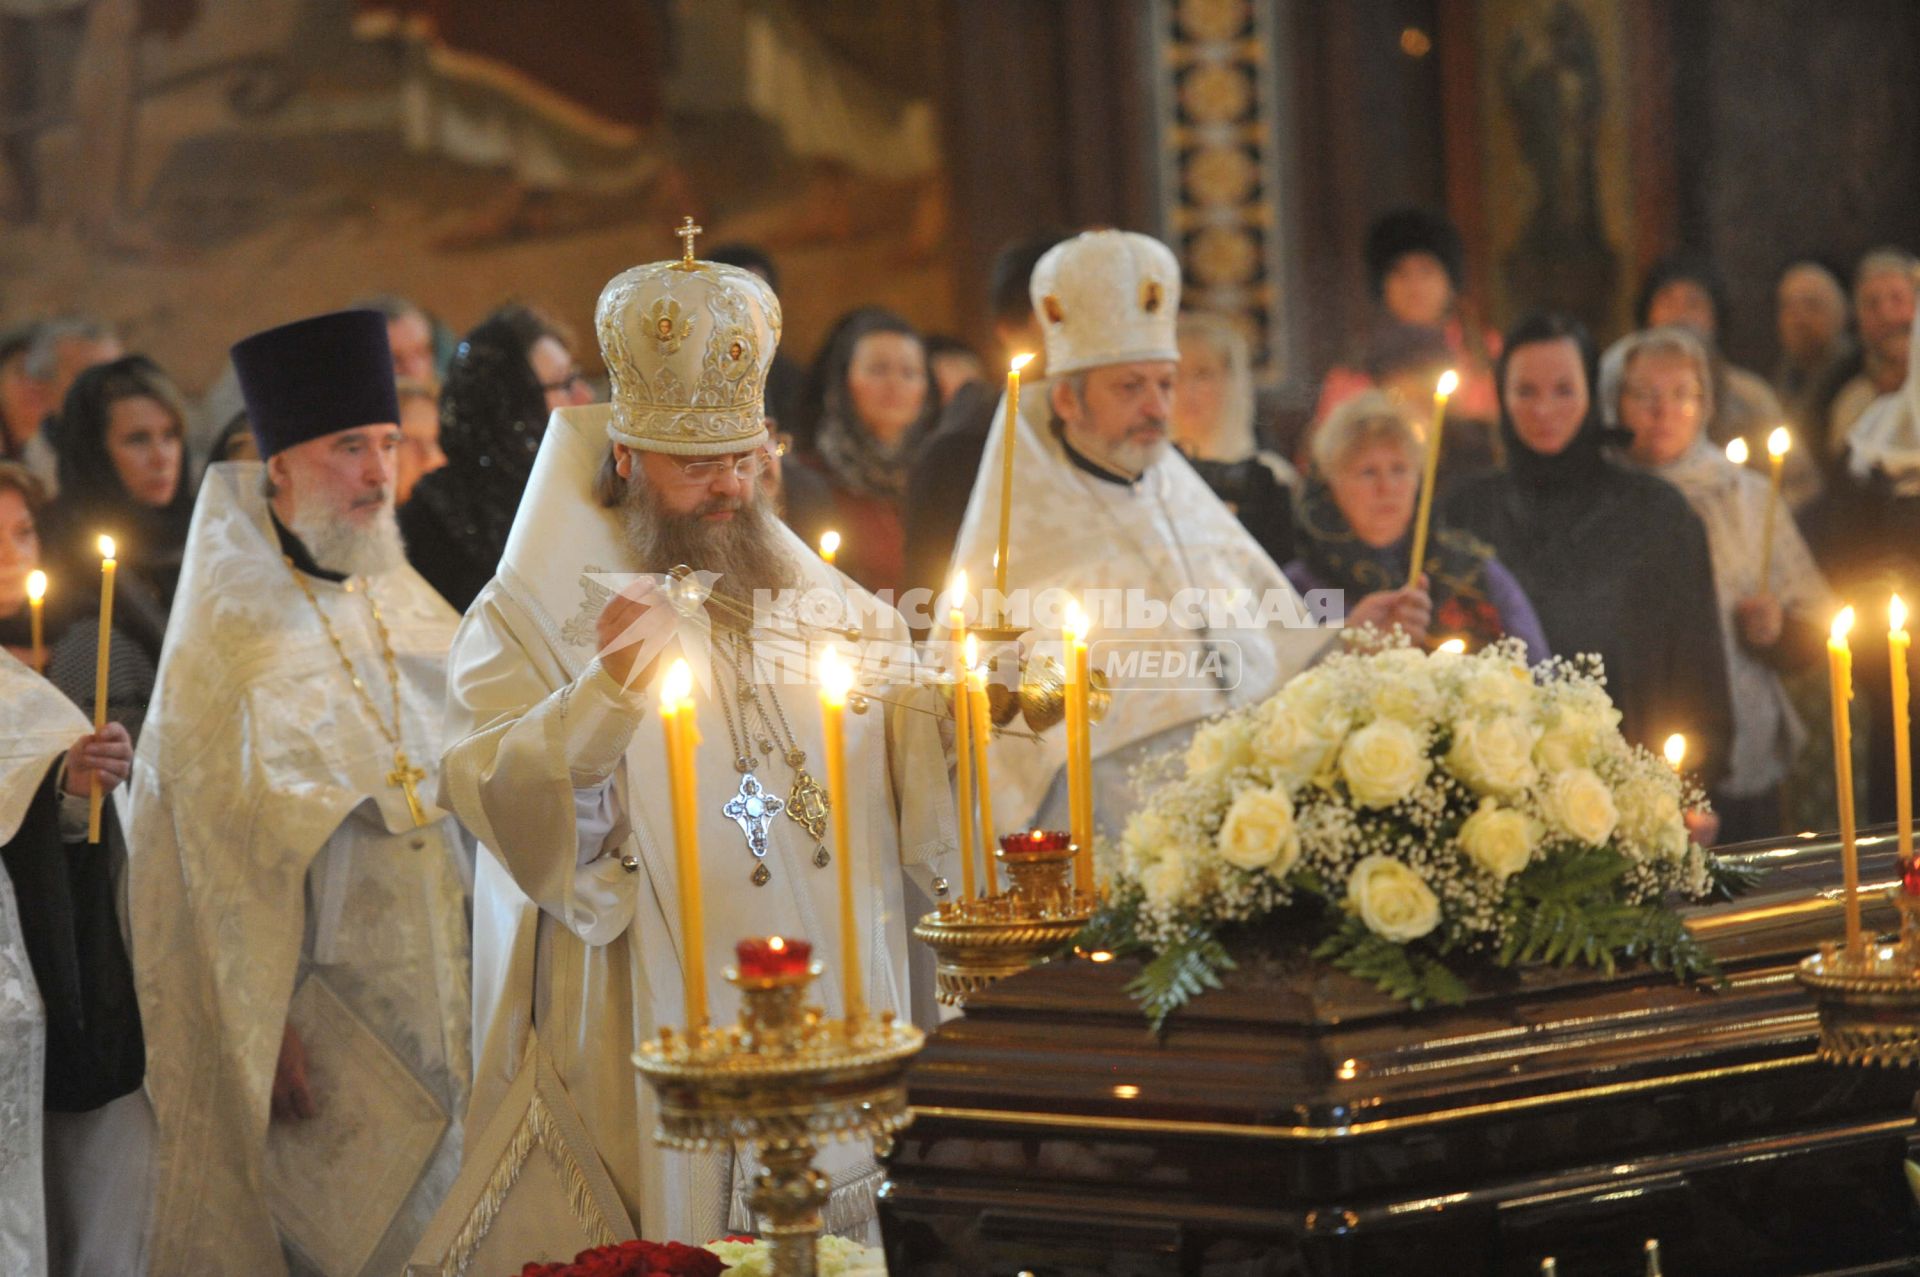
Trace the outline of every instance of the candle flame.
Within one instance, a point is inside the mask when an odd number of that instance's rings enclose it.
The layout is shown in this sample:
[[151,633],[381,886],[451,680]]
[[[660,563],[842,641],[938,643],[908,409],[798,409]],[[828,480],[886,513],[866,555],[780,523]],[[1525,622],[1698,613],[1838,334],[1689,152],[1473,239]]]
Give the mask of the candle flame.
[[978,646],[975,634],[968,633],[963,640],[963,659],[965,667],[970,670],[974,668],[978,661]]
[[686,659],[682,657],[675,660],[663,678],[660,695],[661,712],[673,712],[690,699],[693,682],[692,672]]
[[1458,636],[1446,640],[1439,645],[1438,651],[1456,654],[1463,654],[1466,650],[1466,641]]
[[1891,597],[1888,609],[1888,613],[1890,620],[1890,628],[1895,631],[1900,631],[1904,630],[1907,618],[1907,607],[1897,593]]
[[1674,733],[1667,738],[1664,745],[1663,752],[1667,762],[1674,770],[1679,770],[1686,754],[1687,746],[1687,741],[1684,735],[1680,733]]
[[776,935],[768,938],[767,943],[768,950],[775,954],[784,953],[787,948],[787,943],[784,937]]
[[1066,603],[1064,628],[1069,641],[1082,644],[1086,641],[1090,626],[1088,618],[1078,601],[1069,598]]
[[1768,437],[1768,450],[1770,457],[1783,457],[1789,452],[1792,445],[1791,435],[1786,426],[1775,427]]
[[969,580],[967,571],[963,568],[956,571],[948,587],[949,607],[963,612],[968,598]]
[[1450,398],[1458,388],[1460,380],[1458,373],[1454,369],[1449,369],[1439,376],[1436,388],[1436,397],[1441,399]]
[[102,558],[110,560],[116,558],[116,543],[112,537],[104,534],[98,537],[97,547]]
[[1726,456],[1731,463],[1737,466],[1743,466],[1747,464],[1750,454],[1748,445],[1744,437],[1735,437],[1726,446]]
[[47,589],[48,579],[44,571],[36,569],[29,573],[26,583],[27,596],[30,601],[37,603],[43,600]]
[[831,562],[841,545],[842,539],[840,533],[836,530],[830,529],[822,533],[819,542],[819,550],[821,557]]
[[822,653],[818,676],[825,697],[832,705],[843,705],[854,682],[853,670],[840,657],[836,645],[830,643]]
[[1836,643],[1844,643],[1853,626],[1855,618],[1855,609],[1850,605],[1841,610],[1834,618],[1830,632],[1830,640]]
[[1031,352],[1014,355],[1009,362],[1009,372],[1019,373],[1035,357]]

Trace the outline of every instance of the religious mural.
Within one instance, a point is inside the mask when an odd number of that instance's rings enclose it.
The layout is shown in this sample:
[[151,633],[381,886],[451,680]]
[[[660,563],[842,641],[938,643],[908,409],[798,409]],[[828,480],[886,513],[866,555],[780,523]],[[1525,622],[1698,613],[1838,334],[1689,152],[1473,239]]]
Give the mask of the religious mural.
[[78,310],[107,318],[196,389],[218,377],[227,340],[257,328],[381,292],[409,295],[459,332],[508,296],[531,301],[585,331],[599,286],[618,269],[675,251],[669,228],[690,213],[708,229],[707,241],[751,239],[772,251],[782,268],[790,344],[803,359],[839,308],[853,300],[887,304],[933,330],[953,327],[951,288],[933,253],[947,222],[931,0],[891,5],[851,23],[842,6],[795,0],[0,0],[0,324]]

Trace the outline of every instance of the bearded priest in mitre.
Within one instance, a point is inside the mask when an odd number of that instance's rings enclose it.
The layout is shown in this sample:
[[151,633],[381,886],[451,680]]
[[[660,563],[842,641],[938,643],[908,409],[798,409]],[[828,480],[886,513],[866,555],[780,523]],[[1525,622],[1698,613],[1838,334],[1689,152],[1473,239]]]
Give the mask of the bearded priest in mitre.
[[[1013,494],[1006,574],[1011,620],[1032,652],[1059,638],[1065,595],[1083,603],[1092,615],[1095,671],[1106,665],[1112,689],[1110,708],[1092,732],[1096,822],[1115,835],[1136,798],[1129,772],[1141,756],[1179,747],[1208,716],[1265,698],[1315,658],[1331,637],[1257,542],[1169,442],[1180,290],[1180,266],[1166,245],[1141,233],[1099,229],[1063,241],[1038,260],[1029,291],[1045,344],[1046,378],[1023,385],[1013,422]],[[1026,732],[997,734],[990,754],[994,809],[1004,831],[1042,824],[1066,829],[1064,725],[1036,736]],[[976,588],[994,580],[1009,414],[1002,399],[952,559]]]
[[152,705],[135,754],[130,826],[133,957],[149,1047],[149,1086],[158,1124],[152,1272],[398,1273],[457,1170],[471,1069],[464,833],[429,797],[442,720],[446,655],[458,618],[404,559],[393,509],[399,414],[383,316],[348,310],[257,333],[231,350],[261,462],[215,464],[200,489]]
[[[849,847],[830,844],[821,704],[811,659],[772,661],[772,652],[821,651],[820,617],[836,626],[841,654],[911,650],[905,622],[811,552],[772,513],[763,476],[771,458],[762,394],[782,325],[778,298],[752,273],[694,259],[691,241],[682,259],[629,269],[604,288],[595,325],[612,386],[611,404],[560,409],[552,416],[496,575],[469,610],[454,645],[441,797],[482,842],[475,879],[476,1070],[469,1163],[433,1234],[454,1244],[482,1235],[494,1270],[531,1257],[570,1257],[584,1241],[633,1236],[698,1243],[755,1226],[743,1202],[752,1167],[744,1149],[687,1155],[657,1147],[655,1102],[629,1057],[662,1028],[685,1029],[685,948],[657,683],[667,663],[634,637],[670,618],[674,643],[698,648],[697,830],[711,1021],[731,1023],[739,1001],[721,976],[741,938],[804,937],[828,963],[840,950],[835,857],[853,856],[860,983],[872,1013],[910,1013],[908,922],[930,906],[952,838],[943,749],[934,715],[915,711],[914,689],[874,688],[865,713],[846,714]],[[879,1173],[865,1146],[830,1144],[816,1163],[831,1180],[827,1229],[859,1237],[872,1227]],[[838,971],[811,989],[830,1017],[845,1014]],[[562,1198],[539,1179],[554,1164],[576,1191]],[[508,1183],[527,1200],[503,1205],[485,1186]],[[481,1265],[472,1248],[430,1256]],[[528,1138],[548,1145],[548,1157],[526,1155]]]

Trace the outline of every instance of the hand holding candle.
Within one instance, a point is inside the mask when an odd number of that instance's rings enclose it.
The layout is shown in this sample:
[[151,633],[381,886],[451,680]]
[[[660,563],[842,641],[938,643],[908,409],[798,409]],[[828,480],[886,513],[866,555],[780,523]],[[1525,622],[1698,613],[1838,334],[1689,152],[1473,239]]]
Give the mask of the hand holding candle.
[[853,683],[853,670],[840,659],[836,647],[829,645],[823,654],[819,671],[831,817],[839,902],[840,960],[846,1023],[849,1031],[864,1018],[864,1001],[859,962],[859,950],[852,867],[853,853],[849,833],[850,796],[847,789],[844,720],[848,696]]
[[1770,580],[1776,510],[1780,497],[1785,459],[1791,447],[1791,435],[1785,426],[1774,428],[1767,438],[1770,468],[1769,493],[1763,518],[1762,553],[1760,572],[1760,593],[1770,593]]
[[1858,883],[1858,861],[1856,844],[1849,705],[1851,697],[1851,655],[1847,637],[1855,620],[1854,609],[1848,605],[1833,620],[1828,647],[1837,800],[1843,858],[1846,952],[1850,960],[1863,956]]
[[683,998],[687,1033],[696,1040],[708,1021],[704,964],[705,952],[697,826],[694,713],[691,695],[693,676],[685,658],[675,659],[662,680],[659,705],[665,739],[675,840],[676,868],[683,953]]
[[47,588],[47,577],[44,571],[36,569],[27,574],[26,589],[30,614],[30,651],[33,668],[38,672],[44,672],[45,656],[43,619],[44,601]]
[[1446,408],[1459,383],[1458,373],[1450,369],[1441,375],[1436,386],[1431,430],[1427,440],[1423,479],[1414,527],[1410,566],[1407,589],[1418,587],[1423,572]]
[[1002,474],[997,545],[994,567],[996,592],[1003,601],[1007,594],[1011,508],[1021,371],[1034,358],[1030,353],[1013,356],[1009,366],[1003,425]]
[[[105,725],[108,699],[110,642],[116,565],[116,546],[112,536],[102,535],[97,541],[102,560],[102,581],[96,652],[96,682],[93,724],[96,735]],[[97,773],[90,791],[88,844],[96,845],[100,842],[103,793]]]

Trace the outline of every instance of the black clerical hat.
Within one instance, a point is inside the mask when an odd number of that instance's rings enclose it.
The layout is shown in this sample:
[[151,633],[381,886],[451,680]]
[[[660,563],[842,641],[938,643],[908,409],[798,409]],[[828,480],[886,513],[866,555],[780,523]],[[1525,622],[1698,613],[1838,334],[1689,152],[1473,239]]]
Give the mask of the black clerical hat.
[[232,346],[231,353],[253,434],[263,460],[297,444],[356,427],[399,422],[395,374],[384,315],[374,310],[349,310],[320,315],[256,333]]

